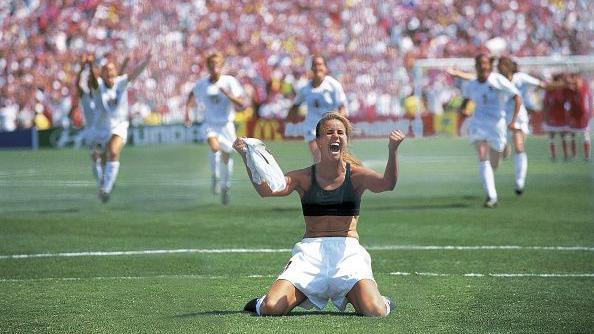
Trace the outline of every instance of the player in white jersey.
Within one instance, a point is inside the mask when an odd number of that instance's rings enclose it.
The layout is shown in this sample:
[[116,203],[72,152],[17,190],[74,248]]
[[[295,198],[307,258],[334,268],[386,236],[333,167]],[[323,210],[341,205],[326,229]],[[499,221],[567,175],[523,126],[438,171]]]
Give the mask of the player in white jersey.
[[91,68],[89,75],[89,82],[92,89],[93,98],[97,111],[95,120],[96,142],[105,149],[104,155],[105,165],[99,196],[103,203],[108,201],[116,181],[120,165],[119,159],[122,150],[127,140],[129,122],[128,117],[128,90],[129,84],[136,79],[149,63],[151,56],[150,51],[143,61],[139,64],[128,74],[119,75],[115,65],[111,60],[102,67],[100,79],[95,76],[91,60],[86,61]]
[[234,122],[235,116],[235,109],[241,110],[245,109],[245,92],[238,80],[231,76],[222,74],[224,62],[224,57],[221,53],[215,52],[207,57],[206,61],[209,74],[205,77],[198,80],[188,97],[185,110],[185,120],[186,126],[190,126],[192,122],[191,111],[194,103],[204,110],[204,122],[201,127],[202,138],[206,138],[209,149],[209,163],[211,171],[211,191],[215,194],[222,193],[221,199],[223,204],[228,204],[230,199],[229,192],[233,167],[233,160],[231,156],[232,146],[236,138],[236,134]]
[[95,123],[97,114],[96,113],[95,103],[88,83],[89,73],[91,69],[88,65],[88,61],[93,61],[93,56],[85,54],[82,57],[80,70],[77,75],[76,84],[76,89],[78,93],[81,108],[83,112],[84,138],[87,145],[91,161],[92,171],[99,189],[100,189],[102,181],[102,176],[103,172],[101,154],[96,138]]
[[510,130],[515,128],[522,101],[518,89],[508,80],[500,74],[492,72],[492,61],[486,54],[481,54],[475,57],[475,66],[478,78],[469,82],[465,85],[463,94],[464,100],[459,109],[464,110],[469,100],[475,102],[475,110],[470,122],[469,135],[476,147],[479,160],[479,172],[482,183],[487,196],[484,206],[490,208],[497,206],[497,194],[495,186],[494,170],[498,167],[506,142],[506,127],[505,104],[508,99],[513,98],[514,102],[514,110],[511,121],[506,125]]
[[[513,143],[515,155],[514,159],[515,165],[515,190],[516,194],[521,195],[524,190],[526,179],[528,161],[525,149],[525,137],[529,132],[528,122],[529,123],[528,113],[524,103],[522,103],[516,122],[510,131]],[[540,80],[522,72],[517,72],[517,65],[508,57],[500,57],[498,61],[498,71],[514,84],[519,91],[523,101],[527,101],[528,92],[534,87],[545,88],[546,84]],[[506,121],[511,124],[515,103],[514,99],[509,99],[506,103]]]
[[347,99],[342,85],[335,79],[331,76],[327,75],[328,71],[325,60],[322,56],[314,56],[312,59],[312,64],[311,68],[313,77],[307,84],[298,91],[295,101],[289,112],[288,118],[294,117],[297,113],[301,104],[306,103],[307,109],[307,113],[303,124],[304,128],[304,139],[308,144],[315,162],[320,162],[320,152],[316,142],[316,125],[325,113],[335,111],[346,117],[347,115]]

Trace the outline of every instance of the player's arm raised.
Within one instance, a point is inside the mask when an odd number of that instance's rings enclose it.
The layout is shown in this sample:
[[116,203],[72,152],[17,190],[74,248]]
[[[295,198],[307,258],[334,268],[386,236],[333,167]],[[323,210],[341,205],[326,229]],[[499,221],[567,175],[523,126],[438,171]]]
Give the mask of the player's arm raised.
[[397,151],[400,144],[406,137],[402,131],[398,130],[394,130],[389,134],[388,155],[388,159],[383,176],[371,169],[363,167],[360,171],[361,183],[361,191],[368,189],[375,193],[394,190],[397,182],[398,174]]
[[194,93],[195,92],[191,91],[186,102],[184,110],[184,125],[189,128],[192,124],[192,108],[194,104]]

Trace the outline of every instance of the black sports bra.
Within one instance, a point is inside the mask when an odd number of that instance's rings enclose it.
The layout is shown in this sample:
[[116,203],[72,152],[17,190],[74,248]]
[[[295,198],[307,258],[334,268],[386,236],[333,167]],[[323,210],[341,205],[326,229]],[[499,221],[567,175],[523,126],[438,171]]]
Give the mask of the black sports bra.
[[317,183],[315,175],[315,164],[311,168],[311,185],[308,191],[306,191],[301,199],[303,215],[306,216],[358,216],[360,209],[360,198],[354,190],[350,177],[350,164],[347,162],[344,182],[337,188],[333,190],[324,190]]

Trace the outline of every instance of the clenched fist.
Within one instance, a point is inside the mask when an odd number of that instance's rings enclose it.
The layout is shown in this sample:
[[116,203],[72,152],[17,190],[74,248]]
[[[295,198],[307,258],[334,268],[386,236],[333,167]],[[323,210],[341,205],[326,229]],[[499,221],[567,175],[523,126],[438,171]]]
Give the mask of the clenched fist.
[[395,151],[403,140],[407,137],[406,136],[402,131],[398,130],[393,130],[389,135],[389,146],[390,150]]
[[244,154],[245,154],[247,150],[247,146],[243,139],[242,138],[238,138],[234,141],[233,146],[233,148],[239,153],[243,155]]

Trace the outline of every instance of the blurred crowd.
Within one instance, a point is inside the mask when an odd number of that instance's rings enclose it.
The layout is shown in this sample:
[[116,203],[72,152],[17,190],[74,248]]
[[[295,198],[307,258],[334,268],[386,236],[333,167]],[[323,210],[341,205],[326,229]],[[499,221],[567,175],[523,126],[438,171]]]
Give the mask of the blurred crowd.
[[350,118],[395,118],[403,114],[403,100],[414,91],[410,70],[415,59],[433,57],[471,57],[483,49],[518,56],[539,56],[592,54],[594,39],[593,18],[594,2],[587,0],[480,0],[454,1],[413,0],[391,1],[351,0],[180,0],[176,1],[112,0],[12,0],[0,2],[0,130],[11,130],[18,127],[81,126],[78,98],[74,84],[82,54],[89,52],[95,54],[99,66],[104,58],[111,57],[121,64],[126,56],[135,64],[150,50],[154,56],[148,68],[132,86],[129,97],[132,124],[182,123],[185,102],[195,80],[206,74],[205,57],[215,49],[227,55],[226,71],[238,78],[252,99],[252,110],[261,117],[284,119],[297,89],[307,81],[310,56],[315,53],[324,55],[332,75],[343,84],[349,103]]

